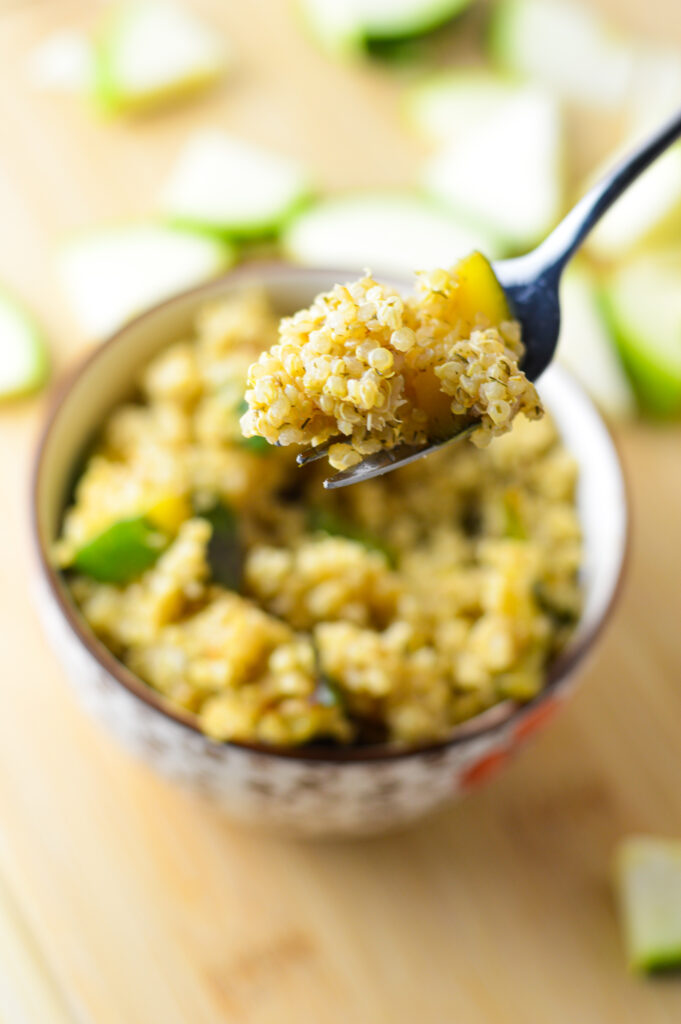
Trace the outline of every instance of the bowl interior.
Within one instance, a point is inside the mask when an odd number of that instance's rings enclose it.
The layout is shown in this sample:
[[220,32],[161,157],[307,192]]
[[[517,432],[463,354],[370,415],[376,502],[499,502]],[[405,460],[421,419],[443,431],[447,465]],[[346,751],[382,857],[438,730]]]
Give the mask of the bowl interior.
[[[227,276],[169,300],[130,323],[89,357],[62,393],[47,430],[37,465],[35,521],[43,565],[49,562],[49,550],[59,530],[61,519],[84,455],[109,411],[130,394],[140,370],[165,345],[191,333],[196,312],[202,305],[253,284],[264,287],[275,307],[285,313],[307,305],[315,295],[354,275],[341,271],[304,269],[279,265],[245,267]],[[619,580],[626,543],[627,523],[626,496],[618,456],[606,427],[587,396],[565,370],[554,365],[541,378],[538,388],[579,468],[578,507],[585,543],[583,574],[586,604],[578,628],[551,674],[552,680],[561,674],[563,664],[571,664],[576,653],[587,645],[611,604]],[[52,585],[60,590],[62,600],[71,603],[66,589],[57,575],[52,575]]]

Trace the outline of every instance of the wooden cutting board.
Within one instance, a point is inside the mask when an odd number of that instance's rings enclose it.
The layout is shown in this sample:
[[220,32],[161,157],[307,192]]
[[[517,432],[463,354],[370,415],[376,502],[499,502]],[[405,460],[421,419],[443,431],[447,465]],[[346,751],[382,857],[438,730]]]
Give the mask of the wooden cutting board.
[[[408,834],[358,843],[305,845],[254,836],[157,779],[115,747],[76,707],[40,631],[31,596],[26,482],[45,398],[0,412],[3,562],[0,578],[0,642],[3,702],[0,717],[0,1021],[4,1024],[303,1024],[391,1023],[400,1024],[659,1024],[681,1020],[681,981],[632,979],[626,972],[608,879],[613,847],[622,836],[641,831],[681,836],[681,635],[678,604],[681,563],[681,430],[636,426],[618,432],[630,481],[635,527],[628,582],[621,604],[573,703],[510,769],[487,788]],[[227,31],[240,58],[230,82],[206,98],[134,124],[101,122],[74,99],[32,94],[25,77],[26,54],[39,39],[58,27],[90,22],[99,5],[90,0],[0,0],[0,277],[28,299],[49,326],[58,372],[85,346],[54,279],[51,256],[56,239],[72,229],[147,212],[168,164],[191,128],[215,123],[306,160],[326,187],[403,184],[413,180],[421,153],[400,122],[398,99],[403,73],[370,66],[350,69],[330,64],[296,28],[287,0],[196,0],[194,5]],[[676,0],[598,0],[623,27],[681,46],[681,4]],[[571,147],[579,165],[592,163],[603,143],[602,125],[584,123]]]

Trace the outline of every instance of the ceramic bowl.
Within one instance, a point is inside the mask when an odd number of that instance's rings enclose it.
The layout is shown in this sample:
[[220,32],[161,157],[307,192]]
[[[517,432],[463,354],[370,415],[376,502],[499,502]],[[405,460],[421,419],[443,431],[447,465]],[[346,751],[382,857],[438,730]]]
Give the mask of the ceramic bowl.
[[308,304],[315,294],[355,274],[271,265],[253,265],[173,298],[135,319],[88,356],[58,396],[40,442],[34,471],[33,516],[38,565],[39,603],[50,639],[84,705],[126,746],[161,773],[213,799],[234,818],[302,835],[357,834],[380,831],[414,821],[495,773],[537,728],[545,724],[571,692],[576,675],[607,617],[618,588],[626,545],[627,519],[625,492],[618,456],[605,425],[579,386],[560,367],[552,367],[541,379],[539,389],[567,445],[579,464],[579,512],[585,540],[585,610],[570,644],[551,667],[544,691],[524,707],[506,701],[454,730],[449,740],[405,752],[385,748],[272,750],[256,745],[214,742],[200,733],[189,716],[166,705],[160,696],[126,669],[92,633],[72,600],[60,574],[52,567],[49,553],[83,455],[110,410],[128,396],[140,368],[165,345],[189,333],[199,307],[256,281],[265,288],[276,308],[286,313]]

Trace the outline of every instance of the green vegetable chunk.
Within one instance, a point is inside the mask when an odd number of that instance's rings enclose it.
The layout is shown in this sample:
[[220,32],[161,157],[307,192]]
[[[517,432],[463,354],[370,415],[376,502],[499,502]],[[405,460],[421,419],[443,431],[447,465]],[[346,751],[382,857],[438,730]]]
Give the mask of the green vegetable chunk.
[[73,559],[72,568],[102,583],[127,584],[139,576],[154,564],[168,543],[168,537],[141,516],[116,522],[83,546]]
[[652,837],[634,837],[624,841],[616,854],[616,883],[629,962],[634,970],[645,971],[681,967],[681,842]]
[[239,534],[238,521],[234,511],[222,503],[218,502],[209,509],[198,513],[203,518],[209,521],[212,527],[212,533],[208,548],[208,559],[214,581],[223,585],[230,589],[238,591],[242,584],[245,555],[244,548]]
[[[563,205],[563,125],[560,107],[554,98],[539,87],[528,84],[521,87],[509,85],[507,98],[485,116],[481,115],[461,132],[454,132],[448,142],[432,155],[425,167],[422,180],[426,192],[450,208],[453,213],[492,230],[509,249],[525,251],[540,241],[559,219]],[[504,154],[504,174],[496,173],[495,162],[500,152]],[[486,97],[482,96],[480,110],[484,109]]]
[[162,192],[159,202],[161,213],[176,225],[245,240],[262,238],[276,233],[305,202],[312,191],[311,181],[305,169],[296,161],[221,131],[203,129],[190,139],[180,155]]
[[471,226],[463,219],[457,217],[441,204],[415,194],[385,190],[347,193],[329,197],[312,204],[289,222],[284,231],[283,246],[288,257],[301,264],[351,267],[361,271],[366,265],[384,273],[411,273],[414,267],[450,266],[457,258],[462,258],[475,249],[494,257],[504,255],[505,250],[492,230]]
[[617,111],[627,100],[635,59],[634,47],[611,32],[609,25],[600,18],[589,3],[574,3],[569,0],[501,0],[494,7],[489,35],[489,43],[492,59],[504,70],[514,76],[530,79],[551,91],[559,98],[595,109]]
[[595,275],[586,266],[572,265],[564,276],[561,285],[561,317],[558,359],[582,384],[605,413],[615,419],[631,418],[636,412],[636,400],[607,322],[598,291]]
[[93,337],[104,337],[150,306],[227,269],[236,259],[235,249],[226,242],[191,231],[152,223],[139,222],[114,226],[86,233],[64,243],[57,254],[57,269],[73,311],[83,330]]
[[162,0],[126,0],[114,4],[99,35],[94,64],[94,94],[102,108],[112,113],[144,111],[171,100],[176,100],[197,92],[218,80],[231,64],[231,52],[226,42],[215,30],[182,5]]
[[606,282],[603,296],[606,313],[624,363],[643,408],[654,415],[663,416],[678,415],[681,410],[681,291],[678,285],[681,273],[681,248],[671,247],[643,254],[617,267]]
[[49,362],[45,340],[42,330],[20,303],[0,288],[0,400],[13,398],[36,391],[45,383],[49,372]]
[[308,30],[327,51],[344,58],[354,58],[365,52],[368,44],[412,39],[432,31],[449,21],[469,7],[473,0],[389,0],[364,0],[360,3],[349,3],[344,0],[299,0],[299,8]]

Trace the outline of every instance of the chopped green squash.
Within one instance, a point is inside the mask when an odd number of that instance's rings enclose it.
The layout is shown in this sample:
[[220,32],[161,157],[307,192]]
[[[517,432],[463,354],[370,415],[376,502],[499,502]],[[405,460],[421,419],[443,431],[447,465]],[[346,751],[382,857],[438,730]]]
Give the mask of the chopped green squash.
[[588,0],[500,0],[495,7],[489,39],[492,59],[507,72],[526,77],[550,90],[561,99],[583,104],[591,108],[616,110],[625,104],[631,84],[634,65],[634,47],[614,34],[590,7]]
[[336,56],[352,58],[367,52],[371,43],[392,42],[418,37],[439,27],[458,15],[471,5],[471,0],[375,0],[299,0],[299,7],[306,27],[324,49]]
[[12,296],[0,288],[0,400],[13,398],[36,391],[44,384],[49,372],[49,360],[43,331],[27,310]]
[[[485,116],[473,117],[459,134],[455,130],[427,162],[423,175],[423,185],[429,194],[449,207],[453,214],[493,232],[515,250],[526,250],[539,242],[557,222],[563,209],[563,185],[564,171],[562,118],[557,101],[543,89],[528,84],[519,90],[517,85],[508,84],[506,99],[489,107]],[[482,97],[481,109],[486,107],[486,97]]]
[[245,555],[245,550],[240,536],[237,514],[224,503],[218,501],[211,508],[197,512],[200,517],[208,520],[212,527],[212,532],[208,547],[208,560],[214,581],[232,590],[240,590],[242,584]]
[[135,0],[114,5],[106,18],[96,46],[94,77],[95,96],[104,110],[115,112],[146,110],[159,104],[191,94],[213,83],[223,74],[231,62],[229,48],[217,30],[205,24],[188,7],[167,0]]
[[236,259],[234,249],[225,241],[198,233],[160,224],[139,222],[117,225],[79,235],[63,244],[57,256],[58,272],[75,314],[83,329],[92,337],[105,336],[145,309],[228,268]]
[[124,585],[134,580],[153,565],[167,545],[169,537],[142,516],[117,521],[79,548],[69,567],[100,582]]
[[681,248],[675,247],[645,253],[618,266],[606,281],[603,294],[605,310],[621,355],[641,404],[650,413],[663,416],[675,415],[681,412],[681,257]]
[[681,967],[681,841],[652,837],[632,837],[622,842],[616,854],[615,879],[628,958],[632,968],[641,971]]
[[218,130],[201,130],[189,140],[180,155],[161,194],[160,207],[162,214],[175,224],[227,236],[250,239],[275,233],[304,203],[311,191],[310,177],[297,161]]
[[342,268],[360,273],[367,267],[378,273],[412,274],[414,270],[449,266],[473,249],[480,249],[492,257],[504,255],[504,250],[493,230],[474,227],[457,218],[441,204],[415,194],[387,190],[351,192],[322,199],[306,208],[287,225],[283,237],[283,247],[289,257],[299,263]]

